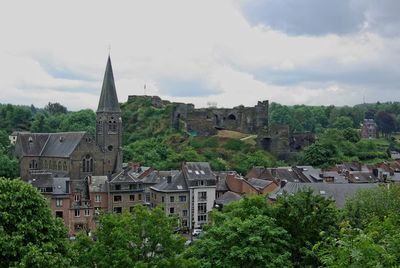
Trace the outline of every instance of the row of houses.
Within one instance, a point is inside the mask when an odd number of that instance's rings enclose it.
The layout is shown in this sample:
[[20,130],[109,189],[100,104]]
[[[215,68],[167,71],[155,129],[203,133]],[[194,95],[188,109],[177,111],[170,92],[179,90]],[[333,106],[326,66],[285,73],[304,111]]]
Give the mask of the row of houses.
[[232,171],[213,171],[208,162],[184,162],[179,170],[160,171],[150,167],[144,167],[137,163],[123,166],[122,171],[112,176],[88,176],[83,180],[72,180],[67,177],[56,177],[49,173],[39,173],[28,181],[47,197],[55,217],[62,218],[70,233],[74,234],[81,230],[91,231],[95,228],[101,213],[106,212],[121,213],[125,211],[132,212],[137,205],[143,205],[149,208],[161,207],[167,216],[174,216],[177,220],[177,227],[187,230],[200,227],[209,221],[209,212],[214,208],[221,208],[231,202],[239,200],[245,196],[267,194],[270,201],[274,201],[285,192],[293,193],[305,188],[310,188],[317,194],[333,199],[339,207],[343,206],[346,199],[360,189],[374,187],[382,183],[399,182],[400,176],[400,161],[393,161],[375,165],[362,165],[358,163],[347,163],[338,165],[327,171],[309,166],[301,166],[270,168],[254,167],[244,176]]

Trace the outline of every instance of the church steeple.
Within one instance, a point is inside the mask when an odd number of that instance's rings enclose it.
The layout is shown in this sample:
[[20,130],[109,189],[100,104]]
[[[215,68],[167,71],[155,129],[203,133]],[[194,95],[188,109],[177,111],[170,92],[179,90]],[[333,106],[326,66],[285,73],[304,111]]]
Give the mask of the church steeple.
[[101,94],[98,107],[97,112],[120,112],[120,109],[117,96],[116,90],[113,73],[110,56],[108,56],[108,58],[104,77],[103,82]]
[[100,149],[104,154],[104,174],[112,174],[122,170],[122,125],[121,112],[117,96],[112,69],[110,56],[109,55],[107,62],[98,108],[96,114],[96,142]]

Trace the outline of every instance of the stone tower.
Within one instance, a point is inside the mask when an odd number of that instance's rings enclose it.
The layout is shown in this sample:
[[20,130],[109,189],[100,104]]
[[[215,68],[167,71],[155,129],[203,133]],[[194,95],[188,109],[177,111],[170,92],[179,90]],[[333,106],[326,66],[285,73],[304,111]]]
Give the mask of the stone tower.
[[103,82],[101,94],[98,107],[96,114],[96,143],[104,154],[104,173],[110,175],[119,171],[122,170],[122,125],[121,112],[116,91],[110,57],[109,55],[108,59]]

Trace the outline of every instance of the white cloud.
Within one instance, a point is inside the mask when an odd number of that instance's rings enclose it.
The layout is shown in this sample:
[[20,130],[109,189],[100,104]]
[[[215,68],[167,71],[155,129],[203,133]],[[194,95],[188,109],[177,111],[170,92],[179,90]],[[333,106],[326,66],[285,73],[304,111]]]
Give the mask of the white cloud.
[[[49,102],[59,101],[70,109],[95,108],[97,104],[109,45],[111,44],[111,52],[119,99],[124,102],[129,94],[144,94],[143,84],[147,85],[146,94],[159,94],[166,99],[191,102],[199,106],[206,106],[208,101],[216,101],[220,106],[253,105],[263,99],[290,104],[300,103],[311,104],[352,104],[362,101],[360,94],[369,94],[369,101],[392,100],[393,96],[400,97],[400,91],[393,94],[377,94],[376,88],[365,89],[365,84],[348,84],[338,76],[337,81],[313,81],[313,73],[328,73],[333,78],[339,69],[348,69],[357,72],[358,68],[368,66],[392,69],[400,59],[400,40],[395,37],[384,37],[367,31],[368,27],[355,35],[291,36],[274,30],[267,26],[251,26],[243,15],[238,2],[225,0],[215,1],[210,0],[198,1],[181,0],[163,1],[39,1],[24,2],[10,1],[0,11],[0,31],[2,38],[0,45],[0,101],[41,106]],[[167,96],[162,82],[164,78],[199,81],[208,88],[209,96],[191,97]],[[268,80],[268,70],[273,70],[283,75],[287,72],[295,73],[308,70],[308,77],[287,85]]]

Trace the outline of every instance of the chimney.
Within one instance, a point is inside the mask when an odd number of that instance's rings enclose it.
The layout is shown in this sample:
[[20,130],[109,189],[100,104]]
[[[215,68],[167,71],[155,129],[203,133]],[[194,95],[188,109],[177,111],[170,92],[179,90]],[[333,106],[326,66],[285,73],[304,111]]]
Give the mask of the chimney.
[[167,183],[171,183],[172,181],[172,177],[173,176],[169,175],[167,177]]
[[133,162],[131,165],[133,171],[136,172],[138,171],[140,167],[140,163],[138,162]]

